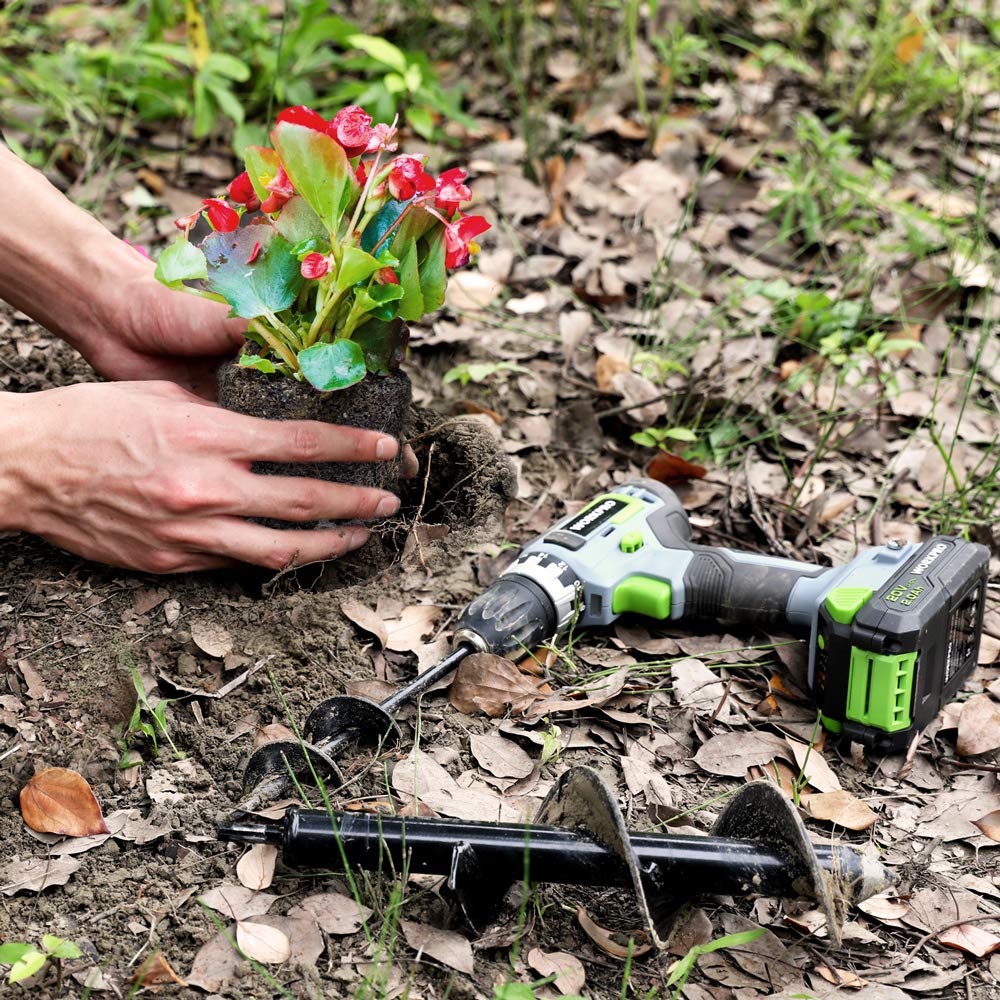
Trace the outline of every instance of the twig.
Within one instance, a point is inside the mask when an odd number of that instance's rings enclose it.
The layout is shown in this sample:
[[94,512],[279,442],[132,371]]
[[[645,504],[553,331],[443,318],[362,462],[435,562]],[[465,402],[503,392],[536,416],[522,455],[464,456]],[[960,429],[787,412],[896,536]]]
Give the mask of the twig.
[[1,762],[8,757],[17,752],[21,749],[21,744],[15,744],[9,748],[2,753],[0,753],[0,762]]
[[727,679],[723,693],[717,705],[709,718],[709,723],[715,722],[729,696],[734,677],[731,674]]
[[426,468],[421,499],[414,517],[412,530],[418,551],[418,557],[422,568],[426,568],[426,563],[418,530],[427,495],[430,474],[433,454],[437,442],[431,442],[427,452]]
[[941,758],[941,763],[948,764],[957,768],[981,771],[1000,774],[1000,765],[993,764],[963,761],[953,758],[946,758]]
[[677,394],[675,390],[671,389],[644,400],[635,402],[601,410],[595,411],[594,416],[598,419],[620,414],[658,402]]

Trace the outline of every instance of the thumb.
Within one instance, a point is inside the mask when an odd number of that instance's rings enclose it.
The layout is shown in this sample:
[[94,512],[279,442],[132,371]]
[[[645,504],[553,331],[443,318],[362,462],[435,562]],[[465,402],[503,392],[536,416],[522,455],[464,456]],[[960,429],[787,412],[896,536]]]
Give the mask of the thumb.
[[155,288],[152,314],[144,346],[147,350],[154,347],[163,353],[187,356],[218,356],[231,353],[243,344],[248,322],[240,317],[228,318],[229,306],[178,292],[157,284]]

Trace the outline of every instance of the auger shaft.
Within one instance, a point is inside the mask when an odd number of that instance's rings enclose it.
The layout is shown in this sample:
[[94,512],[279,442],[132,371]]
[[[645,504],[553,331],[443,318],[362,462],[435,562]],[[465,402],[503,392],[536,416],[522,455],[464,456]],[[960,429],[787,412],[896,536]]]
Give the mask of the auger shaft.
[[[291,808],[281,820],[240,820],[219,827],[220,839],[249,843],[269,843],[281,847],[285,863],[291,867],[342,870],[344,866],[455,877],[457,854],[462,854],[467,891],[504,894],[511,884],[526,877],[534,882],[617,887],[631,886],[631,875],[620,857],[594,840],[568,829],[522,824],[467,822],[395,817]],[[804,864],[792,855],[764,842],[726,837],[671,834],[632,834],[628,840],[650,890],[685,894],[795,896],[809,893],[809,874]],[[895,880],[878,862],[864,857],[846,845],[817,846],[814,851],[822,869],[836,878],[848,902],[857,903],[891,886]]]

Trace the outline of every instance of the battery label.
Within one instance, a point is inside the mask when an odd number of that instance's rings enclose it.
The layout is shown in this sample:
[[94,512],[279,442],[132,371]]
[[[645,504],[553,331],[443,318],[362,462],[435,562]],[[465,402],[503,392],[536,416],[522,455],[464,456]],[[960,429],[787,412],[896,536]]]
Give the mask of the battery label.
[[573,521],[563,526],[561,530],[573,532],[585,536],[589,535],[619,512],[630,505],[628,501],[613,497],[609,497],[589,507],[575,517]]

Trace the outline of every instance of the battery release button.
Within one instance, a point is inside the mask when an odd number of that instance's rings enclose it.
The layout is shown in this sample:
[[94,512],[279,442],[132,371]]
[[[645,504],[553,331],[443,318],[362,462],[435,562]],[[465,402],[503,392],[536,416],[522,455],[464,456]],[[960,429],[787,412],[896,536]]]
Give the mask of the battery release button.
[[639,531],[630,531],[621,538],[619,545],[620,550],[624,553],[633,553],[641,549],[644,544],[644,539],[643,534]]
[[826,607],[831,617],[835,621],[842,624],[850,624],[857,613],[873,594],[873,589],[864,587],[849,587],[841,586],[831,590],[826,598]]

